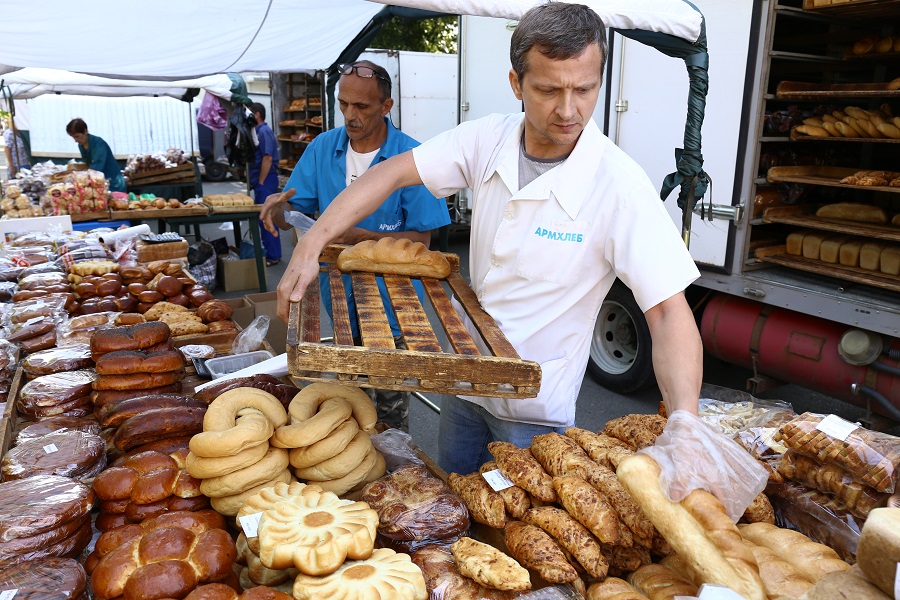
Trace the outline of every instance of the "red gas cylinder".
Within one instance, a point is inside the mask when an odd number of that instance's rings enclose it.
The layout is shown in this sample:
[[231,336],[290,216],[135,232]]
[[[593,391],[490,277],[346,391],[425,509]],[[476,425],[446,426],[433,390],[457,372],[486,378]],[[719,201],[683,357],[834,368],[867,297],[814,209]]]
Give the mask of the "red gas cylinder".
[[[808,388],[856,404],[866,406],[866,397],[852,394],[851,384],[856,383],[875,389],[900,409],[900,377],[874,369],[869,365],[858,366],[848,363],[839,352],[840,339],[847,332],[856,328],[749,300],[724,294],[715,294],[709,302],[702,315],[701,334],[706,352],[727,362],[750,368],[755,368],[758,373]],[[900,352],[900,338],[883,338],[884,348],[893,348]],[[877,360],[897,369],[899,361],[881,355]],[[871,404],[873,411],[884,413],[874,400]]]

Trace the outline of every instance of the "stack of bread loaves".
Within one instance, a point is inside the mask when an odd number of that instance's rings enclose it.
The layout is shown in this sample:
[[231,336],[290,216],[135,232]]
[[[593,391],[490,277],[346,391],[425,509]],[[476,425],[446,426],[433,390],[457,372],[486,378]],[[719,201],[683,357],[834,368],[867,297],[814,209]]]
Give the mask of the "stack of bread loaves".
[[341,495],[377,479],[385,473],[385,460],[372,444],[370,437],[377,420],[377,413],[370,398],[360,388],[328,383],[316,383],[303,388],[293,399],[288,407],[291,423],[276,429],[271,441],[272,446],[290,449],[290,462],[298,479],[316,484],[324,490]]
[[185,462],[188,451],[186,446],[169,454],[155,450],[145,451],[122,457],[93,480],[92,488],[100,501],[100,513],[95,521],[98,530],[105,531],[130,523],[139,523],[168,511],[198,511],[209,507],[208,499],[200,493],[200,482],[185,472]]
[[411,563],[408,555],[396,553],[389,549],[374,550],[378,514],[364,502],[344,500],[316,485],[279,483],[247,498],[238,514],[239,522],[251,515],[259,515],[257,538],[247,538],[248,547],[258,546],[258,555],[261,566],[276,572],[292,569],[298,571],[293,583],[293,595],[295,599],[340,597],[347,594],[360,598],[390,598],[400,600],[426,600],[428,596],[421,571]]
[[173,511],[138,524],[128,525],[106,532],[97,539],[94,551],[86,561],[93,596],[99,600],[109,600],[115,598],[183,598],[201,584],[221,582],[239,590],[237,579],[233,569],[237,551],[221,517],[213,510],[193,512]]
[[[69,478],[52,475],[37,475],[25,479],[0,483],[0,573],[4,572],[1,567],[19,563],[31,565],[34,560],[46,557],[77,557],[91,539],[92,531],[90,517],[94,496],[89,487]],[[8,580],[0,577],[0,581],[8,584]]]
[[275,396],[256,388],[236,388],[225,392],[212,401],[203,420],[203,431],[192,437],[186,463],[187,472],[202,481],[200,490],[211,499],[212,507],[222,514],[231,516],[237,513],[246,498],[264,487],[291,480],[287,450],[270,446],[269,441],[276,427],[282,427],[287,421],[287,414],[281,403]]
[[53,416],[74,416],[79,417],[88,415],[92,412],[91,393],[92,385],[97,378],[97,372],[87,369],[63,372],[40,376],[25,384],[20,392],[17,403],[17,408],[20,413],[36,420]]
[[5,481],[27,478],[38,474],[59,475],[83,481],[88,481],[99,474],[106,467],[106,441],[98,435],[75,430],[59,430],[46,435],[25,441],[12,448],[2,457],[2,474]]

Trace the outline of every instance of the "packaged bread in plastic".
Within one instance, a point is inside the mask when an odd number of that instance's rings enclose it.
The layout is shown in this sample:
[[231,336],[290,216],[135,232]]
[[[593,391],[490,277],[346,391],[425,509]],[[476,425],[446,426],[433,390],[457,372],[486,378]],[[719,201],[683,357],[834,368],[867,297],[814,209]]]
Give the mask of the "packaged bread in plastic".
[[15,303],[10,316],[10,321],[17,324],[26,322],[35,318],[54,318],[58,319],[65,315],[66,301],[65,295],[57,296],[46,296]]
[[868,430],[833,415],[820,415],[807,412],[782,425],[775,439],[800,453],[816,459],[822,463],[834,464],[849,472],[855,480],[880,492],[894,492],[897,486],[898,472],[900,468],[900,438],[883,433]]
[[822,464],[814,459],[790,450],[784,454],[779,467],[780,473],[785,477],[831,495],[853,515],[865,519],[872,509],[886,504],[889,494],[879,492],[854,480],[848,472],[833,464]]
[[446,483],[435,477],[424,466],[406,465],[398,468],[392,473],[366,485],[362,491],[360,499],[368,503],[379,514],[378,535],[387,542],[406,551],[412,551],[423,545],[457,537],[468,531],[469,523],[468,511],[465,505]]
[[86,597],[87,579],[84,569],[75,559],[50,557],[0,568],[0,581],[5,589],[16,589],[15,600],[79,600]]
[[457,568],[455,560],[448,546],[432,544],[423,546],[415,551],[411,555],[412,562],[418,566],[423,574],[430,600],[450,600],[456,598],[468,598],[482,600],[504,600],[521,596],[523,592],[505,591],[491,589],[483,586],[471,579],[462,575]]
[[776,514],[776,522],[778,526],[800,531],[814,541],[829,546],[845,561],[851,563],[855,562],[857,547],[864,520],[855,517],[834,499],[825,494],[797,483],[787,482],[776,486],[771,486],[767,492]]
[[25,407],[53,405],[89,395],[92,390],[92,383],[97,377],[96,372],[91,369],[83,369],[74,371],[55,373],[38,377],[24,385],[19,395],[20,404]]
[[68,280],[66,274],[60,271],[52,271],[32,273],[26,275],[24,273],[19,277],[18,286],[20,290],[30,290],[44,288],[55,285],[64,285],[68,286]]
[[38,475],[24,479],[0,483],[0,542],[33,536],[51,530],[71,520],[80,518],[90,513],[94,500],[94,494],[88,486],[67,477],[51,475]]
[[89,368],[94,365],[91,355],[89,344],[81,344],[60,348],[53,348],[33,353],[27,356],[22,362],[23,370],[29,378],[35,378],[40,376]]
[[93,417],[81,417],[60,416],[46,418],[26,426],[20,430],[15,439],[14,445],[16,445],[60,431],[73,430],[95,435],[99,435],[101,428],[99,423]]
[[17,290],[18,287],[16,283],[12,281],[0,281],[0,302],[11,302],[14,294]]
[[50,475],[57,475],[83,480],[92,478],[99,474],[106,465],[106,442],[100,436],[80,431],[66,430],[55,432],[23,442],[9,450],[3,457],[0,467],[4,481],[26,478],[41,474]]

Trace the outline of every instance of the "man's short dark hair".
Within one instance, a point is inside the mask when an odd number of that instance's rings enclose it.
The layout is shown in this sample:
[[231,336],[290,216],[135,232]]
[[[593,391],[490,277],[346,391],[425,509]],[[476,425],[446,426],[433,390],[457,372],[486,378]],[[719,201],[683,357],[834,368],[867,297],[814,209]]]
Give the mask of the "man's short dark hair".
[[252,113],[259,113],[261,116],[264,122],[266,118],[266,111],[265,107],[261,103],[255,102],[250,105],[250,109]]
[[69,135],[86,133],[88,129],[87,125],[83,119],[79,118],[75,118],[68,123],[66,127],[66,131]]
[[587,6],[562,2],[550,2],[533,7],[522,17],[512,35],[510,47],[510,58],[512,67],[521,81],[528,69],[526,54],[530,49],[535,48],[542,54],[553,60],[564,60],[579,56],[590,44],[598,44],[601,56],[601,76],[606,60],[608,50],[604,23],[596,12]]
[[380,96],[380,100],[383,102],[390,98],[391,98],[392,84],[390,76],[387,70],[383,67],[368,60],[362,60],[351,63],[351,66],[366,66],[372,68],[379,76],[375,78]]

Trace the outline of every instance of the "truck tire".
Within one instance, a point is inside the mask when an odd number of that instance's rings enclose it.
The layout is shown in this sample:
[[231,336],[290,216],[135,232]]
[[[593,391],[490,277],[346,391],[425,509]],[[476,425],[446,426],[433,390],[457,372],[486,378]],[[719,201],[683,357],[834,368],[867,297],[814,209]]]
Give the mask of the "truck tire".
[[601,307],[595,326],[591,342],[588,372],[595,381],[606,388],[619,393],[630,393],[638,390],[654,380],[652,361],[652,350],[650,333],[646,321],[631,292],[623,283],[617,280],[608,293]]
[[225,166],[217,161],[213,160],[205,162],[205,177],[208,181],[215,182],[219,182],[224,181],[227,177],[228,172]]

